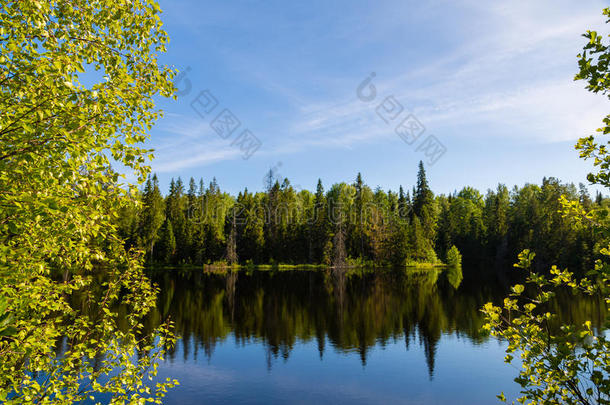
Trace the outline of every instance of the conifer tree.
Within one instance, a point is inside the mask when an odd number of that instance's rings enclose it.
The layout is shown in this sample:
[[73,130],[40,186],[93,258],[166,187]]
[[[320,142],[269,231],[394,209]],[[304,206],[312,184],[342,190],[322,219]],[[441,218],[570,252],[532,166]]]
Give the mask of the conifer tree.
[[429,240],[428,244],[431,244],[435,237],[437,216],[434,198],[434,195],[429,187],[423,163],[421,160],[419,164],[417,179],[417,185],[413,197],[413,211],[415,216],[418,217],[421,223],[423,235]]
[[138,235],[142,245],[146,249],[149,254],[149,259],[152,263],[154,246],[159,237],[159,230],[164,220],[164,202],[158,186],[158,180],[155,174],[152,179],[149,177],[146,182],[142,197],[142,210],[138,227]]
[[359,172],[355,181],[354,186],[356,191],[355,196],[356,224],[356,229],[355,241],[358,246],[358,254],[361,259],[364,255],[364,221],[363,190],[364,185],[362,178],[361,173]]
[[160,236],[158,252],[157,256],[160,262],[168,264],[174,263],[175,254],[176,250],[176,242],[171,221],[172,220],[166,219],[162,227],[160,232]]
[[425,171],[424,166],[422,161],[420,161],[418,170],[417,179],[417,185],[413,197],[413,208],[414,214],[421,218],[425,215],[424,211],[433,204],[434,195],[430,189],[428,184]]

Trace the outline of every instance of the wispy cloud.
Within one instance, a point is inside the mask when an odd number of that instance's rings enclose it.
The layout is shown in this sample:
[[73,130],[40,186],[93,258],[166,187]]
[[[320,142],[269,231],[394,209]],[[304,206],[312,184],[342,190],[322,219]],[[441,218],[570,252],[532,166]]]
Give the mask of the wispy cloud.
[[207,121],[178,114],[173,114],[166,117],[158,129],[160,136],[155,137],[155,159],[153,163],[153,170],[158,173],[173,172],[192,167],[203,166],[222,161],[236,158],[242,156],[237,148],[232,148],[228,142],[219,138],[211,129]]
[[[576,69],[576,54],[584,42],[580,36],[587,28],[604,26],[599,9],[583,11],[573,5],[558,11],[546,4],[521,3],[510,7],[466,2],[462,5],[477,10],[472,13],[482,19],[486,32],[479,38],[465,43],[454,51],[441,57],[431,65],[416,66],[395,77],[379,77],[375,84],[380,95],[376,102],[391,94],[397,97],[407,108],[411,108],[429,128],[440,130],[458,126],[480,127],[480,134],[526,139],[535,142],[557,142],[575,139],[595,129],[608,109],[607,100],[585,92],[582,83],[574,83],[572,79]],[[277,151],[295,151],[312,147],[350,147],[360,143],[380,141],[394,135],[391,129],[372,113],[374,107],[361,102],[355,98],[355,87],[360,83],[355,79],[352,89],[331,100],[317,100],[299,108],[300,114],[290,124],[290,133],[301,140],[298,147],[294,143]],[[444,137],[478,135],[457,130],[438,135]],[[373,70],[376,61],[370,61]]]
[[[264,143],[257,155],[263,157],[330,148],[350,148],[397,139],[393,129],[376,116],[374,108],[385,96],[393,95],[422,121],[428,130],[442,140],[481,136],[504,138],[533,143],[573,140],[594,130],[608,110],[607,99],[585,92],[582,84],[571,81],[576,70],[576,56],[583,44],[582,33],[590,28],[603,28],[602,2],[579,4],[562,0],[554,1],[497,3],[463,0],[459,2],[439,1],[426,3],[390,2],[363,9],[359,4],[337,16],[331,13],[308,13],[308,8],[297,9],[298,19],[259,10],[252,12],[263,19],[247,17],[240,25],[235,23],[243,9],[224,4],[214,12],[198,17],[190,9],[190,3],[181,1],[173,14],[183,13],[186,26],[194,33],[222,33],[210,47],[221,60],[218,64],[236,75],[236,80],[248,84],[241,110],[252,116],[247,120]],[[162,135],[156,143],[155,170],[168,172],[240,158],[240,153],[210,131],[208,122],[188,115],[190,110],[181,115],[165,117],[161,131]],[[356,98],[356,87],[371,70],[378,73],[375,83],[379,94],[375,103],[366,104]],[[350,55],[354,56],[353,66],[332,66]],[[233,32],[231,52],[225,50],[226,32]],[[258,103],[256,89],[274,104]],[[438,31],[438,39],[418,34],[418,30],[429,35]],[[232,102],[240,103],[235,94]]]

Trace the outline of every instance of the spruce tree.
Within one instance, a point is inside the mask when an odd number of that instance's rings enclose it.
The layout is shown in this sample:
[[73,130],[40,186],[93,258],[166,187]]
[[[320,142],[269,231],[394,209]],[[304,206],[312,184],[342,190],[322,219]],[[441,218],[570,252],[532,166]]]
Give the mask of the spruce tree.
[[427,180],[425,171],[424,166],[422,161],[420,161],[419,166],[417,178],[417,185],[413,197],[413,206],[414,214],[421,218],[424,213],[424,208],[429,207],[433,204],[434,197],[432,192],[429,187]]
[[435,237],[437,216],[434,198],[434,195],[429,187],[422,160],[421,162],[420,160],[417,178],[417,184],[413,198],[413,207],[414,215],[420,219],[424,236],[429,240],[429,244],[433,244]]
[[323,262],[324,250],[329,239],[328,236],[328,226],[327,203],[321,179],[318,179],[314,200],[313,217],[310,222],[312,230],[312,260],[317,263]]
[[160,262],[167,264],[173,263],[176,249],[176,242],[171,221],[172,220],[166,219],[161,229],[160,234],[159,247],[157,256]]
[[361,174],[359,171],[354,185],[356,192],[355,198],[356,220],[356,237],[354,238],[358,246],[358,253],[361,258],[364,256],[364,220],[363,213],[364,215],[363,198],[363,188],[364,186]]
[[158,232],[164,220],[164,202],[158,186],[158,180],[155,174],[152,179],[149,177],[146,182],[142,197],[142,211],[140,217],[138,228],[138,235],[139,239],[149,255],[149,260],[153,262],[153,255],[154,245],[159,237]]
[[179,262],[184,261],[186,255],[185,249],[186,231],[185,233],[186,221],[186,212],[184,198],[183,200],[184,189],[182,181],[179,176],[176,182],[172,177],[170,184],[170,191],[166,201],[166,216],[171,222],[176,242],[176,260]]

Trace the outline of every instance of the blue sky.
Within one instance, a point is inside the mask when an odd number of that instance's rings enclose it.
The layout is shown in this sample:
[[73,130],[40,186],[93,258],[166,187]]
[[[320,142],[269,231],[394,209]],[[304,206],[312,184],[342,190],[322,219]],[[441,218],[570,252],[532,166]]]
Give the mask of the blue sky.
[[[235,193],[242,189],[261,190],[265,173],[271,168],[300,188],[313,189],[319,177],[326,187],[335,182],[352,181],[359,170],[369,185],[396,190],[400,184],[410,189],[415,182],[417,162],[430,159],[421,148],[434,137],[446,152],[427,169],[432,189],[443,194],[470,185],[484,191],[500,182],[509,186],[531,182],[539,183],[544,175],[578,183],[583,180],[591,164],[581,161],[572,146],[577,138],[597,129],[609,106],[604,96],[588,94],[582,82],[573,82],[578,54],[585,40],[580,35],[588,29],[604,30],[603,2],[544,1],[528,2],[435,1],[427,2],[401,1],[223,1],[161,0],[165,28],[172,39],[162,62],[188,72],[177,85],[183,94],[176,101],[160,100],[159,105],[166,113],[152,130],[149,145],[157,150],[152,165],[165,191],[171,177],[202,177],[208,183],[215,175],[222,189]],[[394,128],[410,114],[425,127],[425,132],[410,146],[397,135]],[[235,132],[223,140],[209,124],[226,108],[241,122]],[[262,143],[260,147],[248,160],[234,143],[246,128]],[[211,113],[200,116],[190,105],[205,90],[218,101]],[[374,71],[375,100],[366,102],[357,97],[357,88]]]

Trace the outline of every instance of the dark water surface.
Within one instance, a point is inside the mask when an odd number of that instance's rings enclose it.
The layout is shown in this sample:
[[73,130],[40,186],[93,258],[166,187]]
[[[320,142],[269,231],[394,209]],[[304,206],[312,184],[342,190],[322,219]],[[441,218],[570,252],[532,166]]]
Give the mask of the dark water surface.
[[[159,376],[177,378],[181,385],[170,391],[164,402],[170,404],[274,404],[281,403],[302,404],[347,403],[351,404],[392,403],[419,404],[484,404],[497,403],[495,395],[502,391],[513,400],[519,387],[512,381],[518,370],[503,363],[505,344],[480,333],[483,317],[479,310],[487,301],[500,301],[506,294],[505,288],[491,287],[489,283],[460,283],[454,275],[435,270],[352,270],[343,272],[328,270],[205,272],[201,269],[165,270],[154,272],[153,278],[161,288],[157,311],[149,321],[153,324],[170,315],[181,338],[174,350],[161,365]],[[570,297],[557,304],[563,319],[581,322],[588,316],[600,325],[604,318],[597,301]]]

